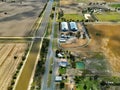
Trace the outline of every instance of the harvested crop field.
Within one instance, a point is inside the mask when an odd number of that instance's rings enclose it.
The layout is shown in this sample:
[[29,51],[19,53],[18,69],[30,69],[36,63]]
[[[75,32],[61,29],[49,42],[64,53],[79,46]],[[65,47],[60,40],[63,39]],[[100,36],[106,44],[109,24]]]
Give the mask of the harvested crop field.
[[[103,0],[103,1],[106,1],[106,2],[120,2],[119,0]],[[100,1],[100,0],[99,0]],[[102,0],[101,0],[102,1]]]
[[[10,83],[15,72],[16,71],[19,64],[22,60],[22,56],[23,56],[27,47],[27,44],[25,43],[0,43],[0,90],[7,90],[8,87]],[[15,55],[17,58],[14,58]]]
[[12,3],[8,2],[0,2],[0,36],[28,36],[30,33],[33,26],[35,22],[38,18],[38,17],[45,5],[47,1],[48,0],[42,0],[36,1],[38,0],[32,1],[25,0],[21,2],[23,3],[22,4],[19,2]]
[[60,5],[69,5],[75,2],[75,0],[66,0],[68,1],[64,0],[60,0]]
[[105,2],[103,1],[110,2],[120,2],[119,0],[66,0],[68,1],[64,0],[60,0],[60,4],[63,5],[69,5],[75,3],[79,3],[77,2],[82,3],[97,2]]
[[[103,52],[108,59],[108,61],[110,65],[113,70],[113,73],[116,74],[120,74],[120,32],[119,34],[120,30],[120,26],[119,24],[115,25],[117,24],[108,24],[104,25],[100,24],[101,25],[97,24],[99,25],[92,24],[94,25],[88,24],[87,27],[89,32],[91,36],[91,42],[89,46],[87,47],[91,48],[95,48],[93,50],[96,48],[97,48],[96,51],[100,51]],[[94,42],[94,46],[93,44],[92,42]]]

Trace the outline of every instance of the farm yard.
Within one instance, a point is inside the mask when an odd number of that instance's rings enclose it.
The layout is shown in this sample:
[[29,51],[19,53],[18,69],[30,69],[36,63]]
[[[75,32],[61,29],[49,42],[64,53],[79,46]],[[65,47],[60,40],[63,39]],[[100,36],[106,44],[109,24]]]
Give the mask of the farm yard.
[[26,0],[21,3],[23,4],[21,4],[18,2],[12,3],[8,2],[4,3],[6,2],[0,2],[0,36],[29,36],[30,33],[34,25],[34,24],[38,18],[38,16],[39,16],[47,1],[47,0],[42,1],[44,0],[36,1],[38,0],[33,1],[35,2]]
[[16,71],[18,66],[22,60],[22,56],[23,56],[27,47],[27,43],[0,43],[0,90],[7,90],[8,86],[9,86],[13,76]]
[[[112,24],[86,24],[86,26],[90,35],[91,39],[91,40],[88,45],[89,46],[84,47],[68,48],[68,50],[73,51],[77,53],[80,53],[80,56],[83,57],[91,58],[93,52],[102,52],[105,57],[105,59],[108,63],[108,65],[106,65],[111,67],[108,67],[112,74],[116,76],[119,76],[120,75],[119,71],[120,73],[120,55],[119,57],[120,53],[120,36],[119,29],[120,25],[118,24],[114,24],[114,23]],[[70,46],[64,45],[63,46],[64,48],[68,47]],[[100,58],[98,57],[97,57],[95,58]]]

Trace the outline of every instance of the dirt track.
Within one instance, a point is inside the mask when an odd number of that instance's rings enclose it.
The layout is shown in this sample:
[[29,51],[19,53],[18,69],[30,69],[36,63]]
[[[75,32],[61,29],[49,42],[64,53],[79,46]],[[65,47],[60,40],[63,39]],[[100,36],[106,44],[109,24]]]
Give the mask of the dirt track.
[[[9,85],[11,81],[12,77],[14,74],[18,65],[22,60],[22,56],[24,55],[24,52],[27,47],[27,44],[23,43],[13,43],[5,44],[7,43],[4,43],[0,44],[0,90],[7,90],[7,88]],[[18,58],[16,59],[14,59],[15,54]]]

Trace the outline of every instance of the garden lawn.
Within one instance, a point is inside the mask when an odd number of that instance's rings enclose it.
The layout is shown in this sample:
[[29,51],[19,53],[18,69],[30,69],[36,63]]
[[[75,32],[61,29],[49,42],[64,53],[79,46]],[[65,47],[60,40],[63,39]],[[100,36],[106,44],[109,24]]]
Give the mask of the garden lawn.
[[66,68],[60,67],[59,70],[59,74],[65,74],[66,72]]

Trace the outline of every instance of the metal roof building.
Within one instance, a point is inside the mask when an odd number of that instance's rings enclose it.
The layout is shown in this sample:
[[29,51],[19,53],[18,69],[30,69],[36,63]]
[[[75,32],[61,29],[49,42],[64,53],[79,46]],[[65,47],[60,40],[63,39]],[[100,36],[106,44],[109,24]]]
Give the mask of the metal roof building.
[[76,22],[71,22],[68,24],[70,24],[70,28],[73,32],[74,31],[78,30]]
[[61,22],[61,30],[63,31],[67,31],[68,29],[68,23],[66,22]]

